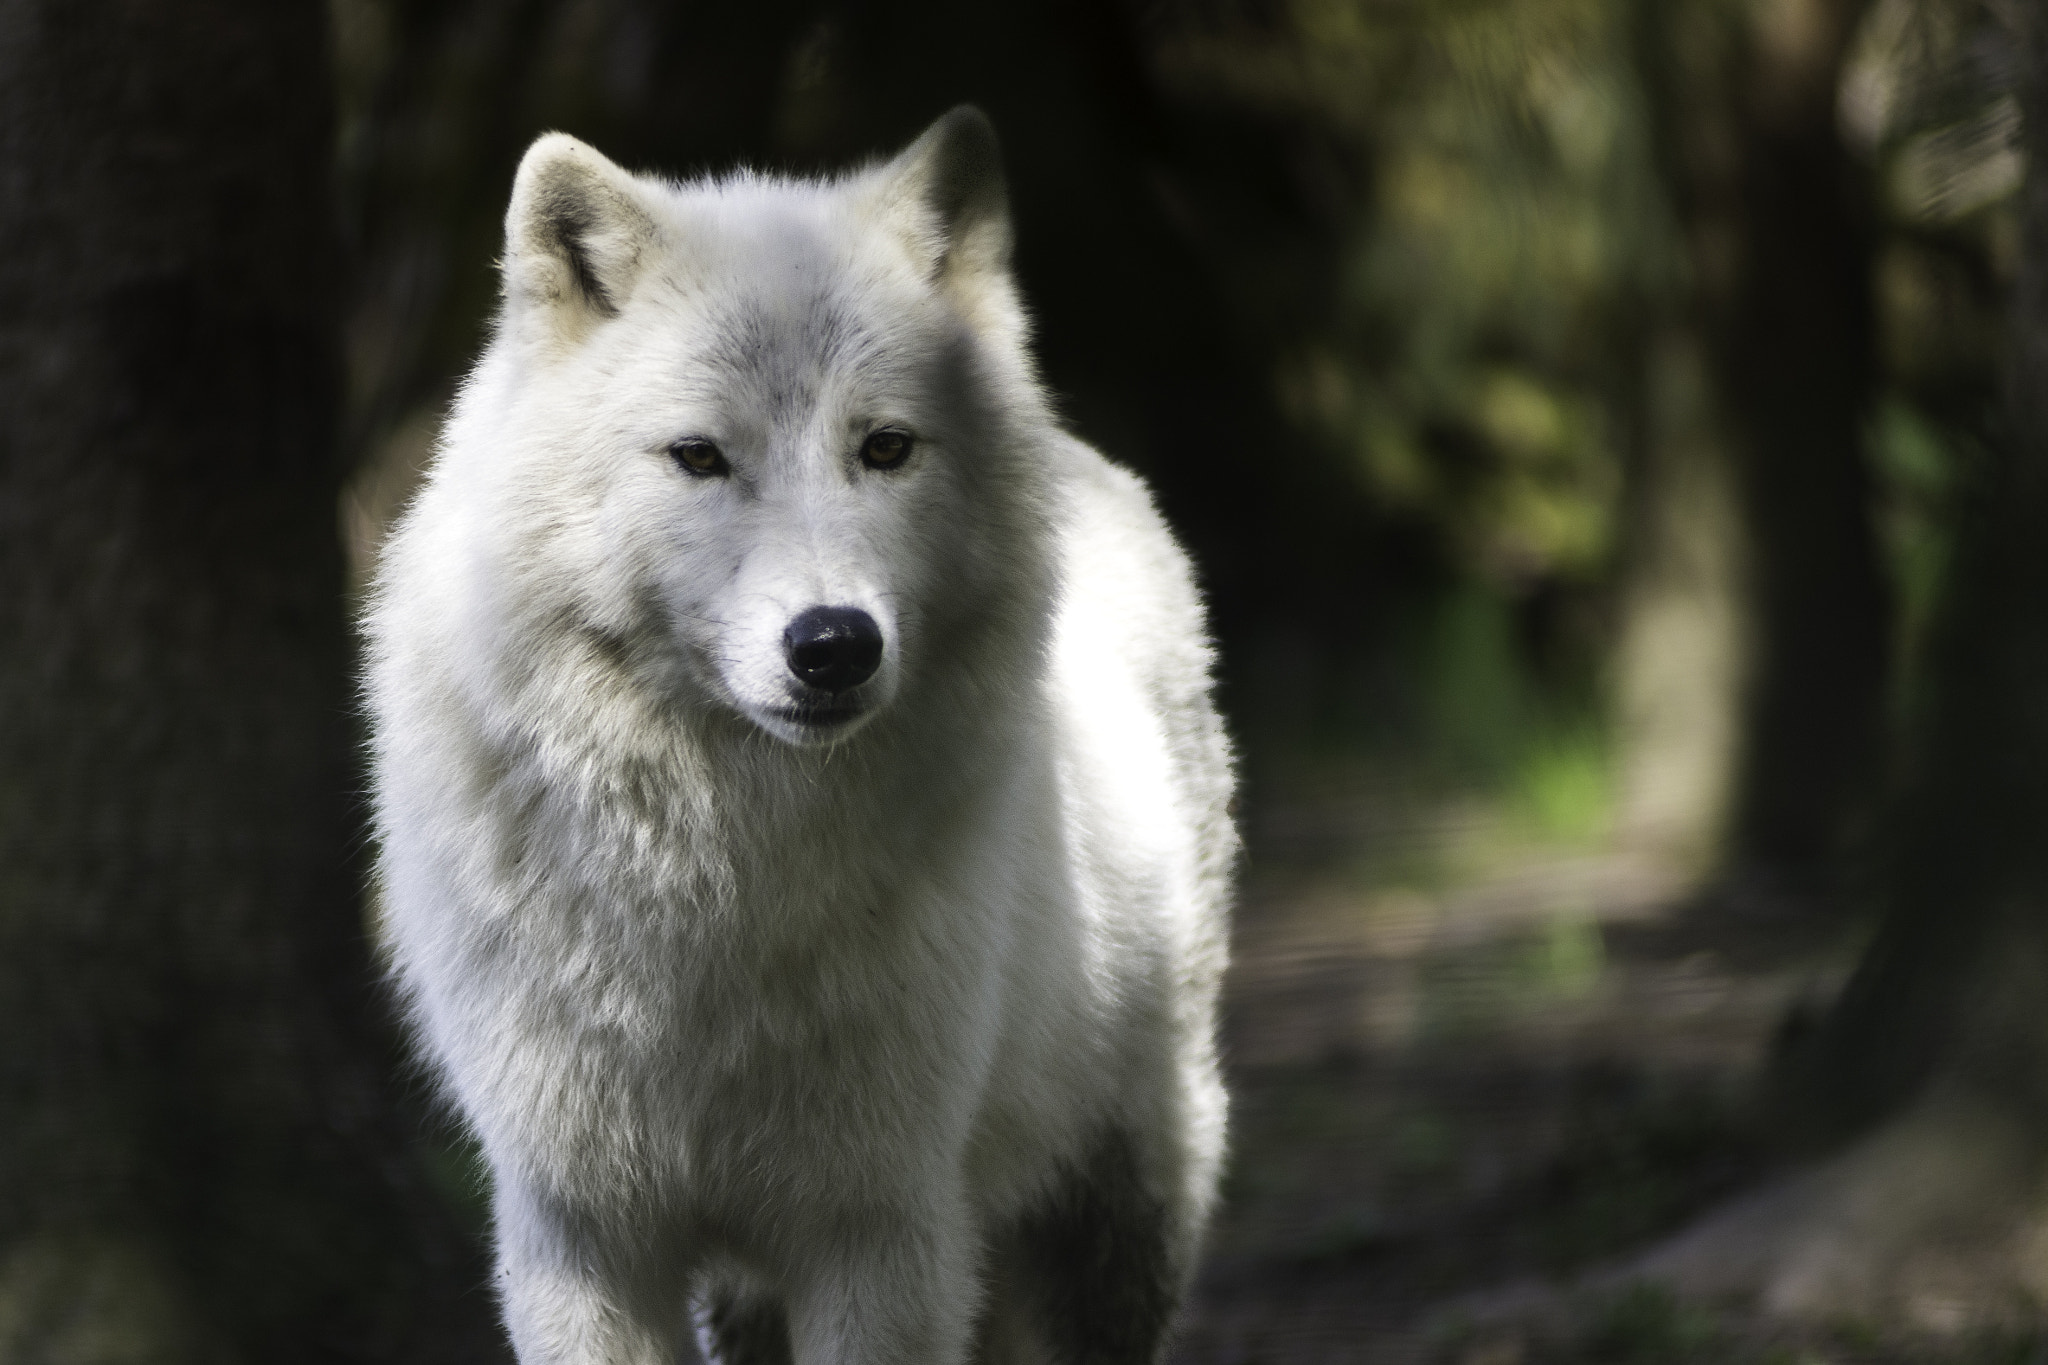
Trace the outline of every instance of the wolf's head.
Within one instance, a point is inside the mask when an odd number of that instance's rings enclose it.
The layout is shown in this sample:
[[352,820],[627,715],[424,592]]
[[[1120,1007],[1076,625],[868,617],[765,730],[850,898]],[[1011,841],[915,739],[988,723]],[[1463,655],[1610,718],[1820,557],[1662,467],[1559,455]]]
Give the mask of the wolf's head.
[[684,701],[737,713],[771,735],[796,744],[836,741],[984,651],[992,633],[1031,638],[1045,596],[1042,493],[1050,423],[1026,353],[1025,325],[1010,273],[1008,208],[993,129],[976,109],[953,110],[894,160],[832,181],[797,181],[746,175],[679,186],[628,174],[579,141],[554,133],[535,142],[519,169],[507,219],[503,308],[493,343],[464,392],[444,443],[444,475],[462,482],[468,516],[493,519],[490,575],[501,608],[612,657]]

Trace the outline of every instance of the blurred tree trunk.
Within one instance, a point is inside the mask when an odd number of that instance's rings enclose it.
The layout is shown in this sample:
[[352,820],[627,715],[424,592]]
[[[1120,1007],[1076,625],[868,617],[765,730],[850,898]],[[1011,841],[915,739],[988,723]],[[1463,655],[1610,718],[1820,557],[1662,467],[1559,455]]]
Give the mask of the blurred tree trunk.
[[374,1022],[353,859],[349,662],[335,521],[336,303],[325,9],[313,0],[20,0],[0,11],[0,792],[0,1361],[470,1361],[497,1352],[482,1264],[416,1170],[387,1090],[388,1044]]
[[1626,530],[1614,667],[1618,766],[1616,835],[1625,846],[1651,853],[1697,877],[1713,869],[1728,804],[1744,670],[1742,520],[1698,336],[1665,317],[1661,329],[1632,328],[1633,353],[1617,358],[1617,369],[1638,377],[1628,410],[1630,435],[1623,515]]
[[1972,479],[1943,611],[1931,647],[1932,704],[1911,743],[1909,778],[1885,821],[1880,862],[1886,918],[1844,996],[1816,1032],[1785,1058],[1778,1079],[1781,1107],[1823,1140],[1865,1125],[1914,1096],[1935,1075],[2017,1115],[2039,1136],[2048,1134],[2048,828],[2041,824],[2048,807],[2048,19],[2038,7],[2015,7],[2016,46],[2025,53],[2022,94],[2026,178],[2022,192],[2019,270],[2009,318],[2005,419]]
[[1889,646],[1890,609],[1869,515],[1871,488],[1861,448],[1874,380],[1872,279],[1873,239],[1862,172],[1836,129],[1836,90],[1844,54],[1865,7],[1864,0],[1696,0],[1686,5],[1647,5],[1649,70],[1692,262],[1703,326],[1728,426],[1748,549],[1749,674],[1729,834],[1737,887],[1808,895],[1822,884],[1852,831],[1878,771]]

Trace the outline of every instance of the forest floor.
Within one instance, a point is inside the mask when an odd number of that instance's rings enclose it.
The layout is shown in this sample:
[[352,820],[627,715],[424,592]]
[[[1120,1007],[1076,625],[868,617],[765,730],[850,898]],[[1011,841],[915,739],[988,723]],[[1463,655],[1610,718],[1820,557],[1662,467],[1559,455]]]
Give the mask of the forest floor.
[[1225,1048],[1233,1093],[1233,1156],[1223,1205],[1173,1359],[1176,1365],[1655,1365],[1898,1365],[1903,1362],[2048,1363],[2041,1339],[1942,1331],[1938,1304],[1917,1328],[1767,1320],[1737,1304],[1689,1304],[1627,1274],[1628,1258],[1781,1169],[1747,1115],[1747,1095],[1779,1029],[1830,1000],[1856,956],[1857,932],[1762,906],[1703,900],[1676,870],[1639,857],[1541,838],[1481,802],[1421,801],[1332,781],[1257,808],[1226,996]]

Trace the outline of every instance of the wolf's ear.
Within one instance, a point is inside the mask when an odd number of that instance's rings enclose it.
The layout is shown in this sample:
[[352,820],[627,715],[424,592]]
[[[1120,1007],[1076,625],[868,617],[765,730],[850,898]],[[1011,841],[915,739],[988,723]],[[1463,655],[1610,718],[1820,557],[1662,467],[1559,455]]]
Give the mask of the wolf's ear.
[[930,281],[970,302],[989,284],[999,284],[1007,293],[1011,235],[1007,193],[996,134],[987,116],[974,106],[961,104],[944,115],[902,153],[870,174],[871,212],[897,232]]
[[508,305],[524,305],[549,313],[564,330],[616,313],[642,268],[658,233],[630,175],[584,143],[563,133],[546,133],[526,153],[518,168],[506,221],[506,247],[503,269]]

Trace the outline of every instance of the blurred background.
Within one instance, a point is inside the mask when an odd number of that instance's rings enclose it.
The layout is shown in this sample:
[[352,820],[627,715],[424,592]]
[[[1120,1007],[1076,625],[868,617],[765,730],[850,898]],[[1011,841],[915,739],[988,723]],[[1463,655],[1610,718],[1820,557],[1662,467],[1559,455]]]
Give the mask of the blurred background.
[[896,150],[954,102],[980,103],[1002,133],[1043,374],[1072,429],[1144,474],[1201,567],[1222,652],[1221,694],[1242,752],[1247,859],[1224,1035],[1237,1107],[1228,1197],[1174,1357],[1181,1362],[2012,1362],[2048,1360],[2048,18],[2033,0],[759,0],[6,0],[0,33],[0,1363],[498,1360],[476,1164],[406,1065],[363,932],[363,835],[348,610],[488,324],[511,169],[537,132],[566,129],[629,167],[683,177],[736,164],[812,173]]

